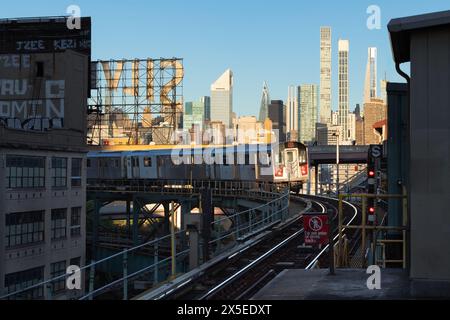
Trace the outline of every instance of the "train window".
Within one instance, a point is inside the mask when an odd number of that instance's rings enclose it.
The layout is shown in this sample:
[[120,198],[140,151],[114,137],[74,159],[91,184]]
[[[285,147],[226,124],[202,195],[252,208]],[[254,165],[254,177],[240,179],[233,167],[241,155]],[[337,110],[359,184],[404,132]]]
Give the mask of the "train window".
[[306,163],[306,151],[304,150],[300,150],[299,155],[299,162],[302,163]]
[[113,164],[114,167],[118,168],[119,166],[119,159],[114,159]]
[[262,152],[260,152],[258,157],[258,161],[261,166],[269,166],[270,164],[271,158],[270,154]]
[[245,157],[245,165],[249,165],[250,163],[250,153],[248,152],[246,152]]
[[91,167],[91,159],[87,159],[87,167]]
[[144,157],[144,167],[151,167],[152,165],[152,161],[151,157]]
[[137,157],[132,157],[132,167],[139,167],[139,158]]
[[294,160],[294,155],[292,151],[288,151],[287,154],[287,161],[289,162],[293,162]]

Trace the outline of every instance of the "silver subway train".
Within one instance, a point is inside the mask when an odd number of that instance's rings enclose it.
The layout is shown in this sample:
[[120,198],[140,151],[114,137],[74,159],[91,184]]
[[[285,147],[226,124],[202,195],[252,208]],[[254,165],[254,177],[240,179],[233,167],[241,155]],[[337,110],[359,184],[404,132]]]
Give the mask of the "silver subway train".
[[201,180],[268,181],[279,183],[289,183],[299,189],[308,178],[308,167],[306,146],[297,142],[287,142],[279,145],[267,144],[253,144],[226,146],[132,146],[110,146],[97,151],[90,151],[87,156],[87,179],[110,180],[120,179],[167,180],[188,180],[192,179]]

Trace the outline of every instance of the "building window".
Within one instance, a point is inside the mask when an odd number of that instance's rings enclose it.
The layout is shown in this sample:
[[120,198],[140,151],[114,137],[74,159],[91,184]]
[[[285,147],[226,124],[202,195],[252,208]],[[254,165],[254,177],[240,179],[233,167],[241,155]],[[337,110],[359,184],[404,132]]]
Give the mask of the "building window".
[[38,243],[44,241],[44,217],[45,211],[31,211],[33,212],[12,213],[5,216],[5,244],[6,248],[35,243]]
[[71,232],[71,236],[80,236],[81,234],[81,207],[75,207],[71,209],[71,223],[70,228]]
[[56,240],[64,238],[66,238],[67,213],[67,209],[52,209],[51,216],[51,238],[52,240]]
[[52,187],[66,187],[67,185],[67,158],[52,157]]
[[81,268],[81,257],[77,257],[75,258],[71,258],[70,261],[70,265],[72,265],[77,266]]
[[[26,288],[44,281],[44,266],[30,269],[23,271],[7,274],[5,276],[5,286],[7,293],[12,293]],[[26,291],[12,297],[14,299],[36,299],[43,298],[43,285]]]
[[74,158],[72,159],[71,172],[71,186],[74,187],[81,187],[82,166],[82,159],[80,158]]
[[[61,261],[50,264],[50,275],[51,279],[66,274],[66,261]],[[57,293],[65,289],[66,278],[65,277],[61,277],[61,278],[54,281],[52,281],[52,285],[53,293]]]
[[151,167],[152,165],[152,161],[151,157],[144,157],[144,167]]
[[16,189],[21,188],[45,188],[45,157],[22,156],[10,155],[6,155],[6,179],[8,188]]
[[44,62],[40,61],[37,61],[36,64],[36,77],[43,77],[44,75]]

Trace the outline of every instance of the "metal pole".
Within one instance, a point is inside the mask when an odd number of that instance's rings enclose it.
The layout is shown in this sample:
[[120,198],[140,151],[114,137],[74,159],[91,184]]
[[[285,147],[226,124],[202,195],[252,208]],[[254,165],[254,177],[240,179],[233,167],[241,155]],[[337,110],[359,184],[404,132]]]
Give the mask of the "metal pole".
[[159,282],[158,279],[159,278],[158,271],[159,268],[158,267],[159,260],[158,251],[158,244],[156,241],[154,244],[154,266],[155,264],[154,271],[154,284],[157,284]]
[[171,229],[171,260],[172,268],[171,272],[173,277],[175,277],[176,271],[176,256],[175,237],[175,218],[174,203],[175,202],[171,201],[171,206],[170,210],[172,218]]
[[123,256],[123,300],[128,300],[128,265],[127,253],[126,249],[124,249]]
[[362,198],[362,254],[362,266],[364,269],[365,265],[365,259],[364,261],[365,256],[366,238],[366,210],[367,204],[366,206],[367,200],[367,199],[364,195]]
[[331,275],[335,275],[335,269],[334,252],[333,233],[333,227],[334,227],[332,214],[332,210],[328,210],[328,218],[329,228],[328,232],[329,244],[329,253],[330,265],[329,274]]
[[[338,257],[340,257],[341,252],[342,254],[341,248],[343,240],[343,236],[342,232],[343,226],[343,196],[341,195],[339,195],[338,212],[338,239],[339,243],[338,248]],[[339,265],[339,259],[338,261],[338,267]]]
[[[95,260],[92,260],[91,263],[92,265],[90,269],[89,282],[89,293],[92,293],[94,289],[95,271]],[[89,300],[93,300],[93,294],[89,295]]]
[[340,135],[338,133],[337,135],[336,152],[336,166],[337,166],[336,170],[337,174],[336,181],[336,194],[338,198],[339,196],[339,161],[339,139]]

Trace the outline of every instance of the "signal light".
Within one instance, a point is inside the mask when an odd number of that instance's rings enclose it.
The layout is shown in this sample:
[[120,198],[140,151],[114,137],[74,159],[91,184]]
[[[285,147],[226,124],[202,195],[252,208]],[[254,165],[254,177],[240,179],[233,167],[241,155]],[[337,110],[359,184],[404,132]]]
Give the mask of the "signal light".
[[375,208],[373,207],[369,207],[369,213],[373,214],[374,212],[375,214]]
[[375,172],[372,170],[370,170],[369,173],[369,177],[374,177],[375,176]]

